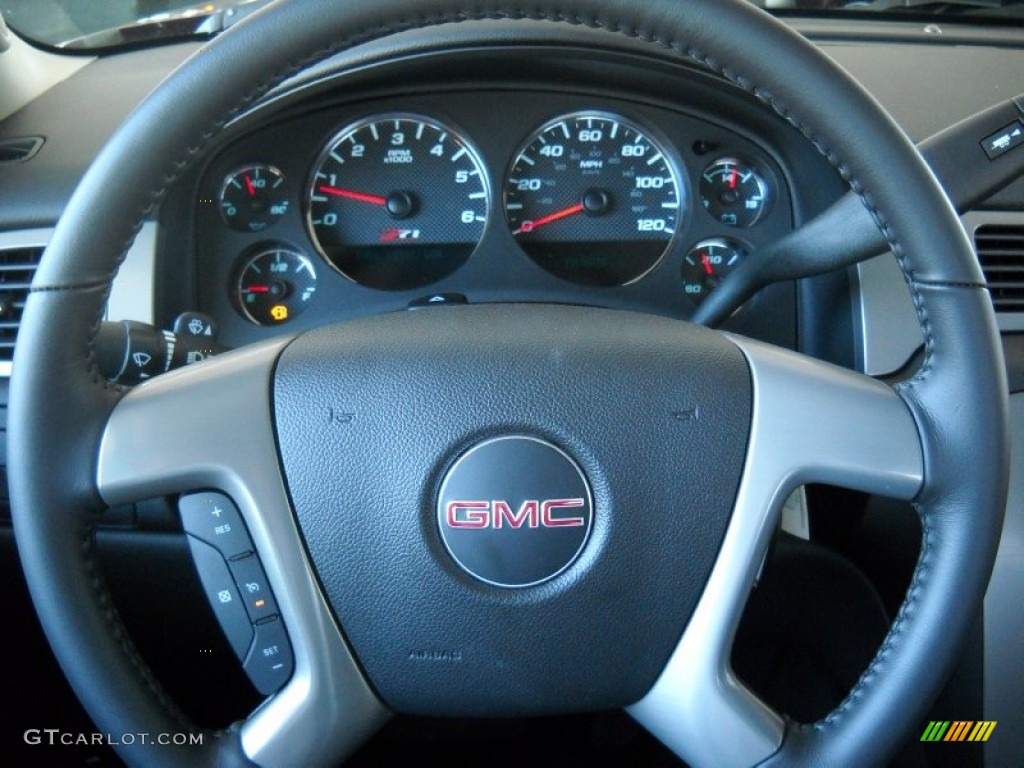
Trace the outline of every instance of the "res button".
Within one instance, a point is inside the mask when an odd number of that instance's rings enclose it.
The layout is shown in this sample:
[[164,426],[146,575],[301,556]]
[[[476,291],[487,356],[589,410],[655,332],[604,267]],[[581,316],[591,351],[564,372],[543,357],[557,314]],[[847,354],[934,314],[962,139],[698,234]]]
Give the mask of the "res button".
[[185,531],[218,549],[225,558],[230,559],[254,550],[238,510],[233,501],[222,493],[211,491],[183,495],[179,500],[179,509]]

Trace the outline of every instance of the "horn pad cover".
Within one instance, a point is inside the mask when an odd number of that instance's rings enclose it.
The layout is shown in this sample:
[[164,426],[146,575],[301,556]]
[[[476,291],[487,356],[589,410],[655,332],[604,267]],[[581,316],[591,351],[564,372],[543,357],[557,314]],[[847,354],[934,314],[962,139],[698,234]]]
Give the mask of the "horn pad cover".
[[[632,704],[650,689],[675,646],[706,583],[733,508],[747,446],[752,401],[749,369],[741,351],[722,334],[673,320],[604,309],[539,305],[440,307],[357,320],[309,332],[297,338],[281,355],[274,385],[275,418],[283,467],[312,562],[343,631],[380,696],[398,712],[444,716],[495,716],[606,709]],[[497,438],[544,446],[541,456],[504,467],[513,483],[474,486],[469,501],[487,502],[492,528],[496,506],[504,529],[519,519],[518,533],[545,533],[543,525],[530,530],[532,508],[525,501],[549,502],[564,491],[530,486],[530,461],[557,464],[556,454],[579,468],[592,495],[589,511],[572,505],[549,508],[549,522],[589,513],[589,531],[577,556],[515,588],[488,583],[464,571],[447,549],[440,527],[442,487],[456,463]],[[479,520],[460,508],[455,519]]]

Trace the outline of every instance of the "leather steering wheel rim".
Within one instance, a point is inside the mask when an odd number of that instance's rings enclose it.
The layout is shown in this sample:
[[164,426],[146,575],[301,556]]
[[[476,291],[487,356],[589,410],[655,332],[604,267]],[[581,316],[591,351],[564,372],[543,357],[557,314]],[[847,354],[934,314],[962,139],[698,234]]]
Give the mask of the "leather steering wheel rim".
[[[328,0],[283,0],[230,29],[178,69],[135,111],[97,158],[66,209],[41,264],[25,311],[12,379],[9,436],[14,463],[9,467],[16,538],[32,596],[53,649],[80,699],[101,731],[171,733],[192,728],[166,697],[130,644],[98,574],[90,539],[104,501],[97,487],[97,453],[104,429],[124,391],[102,379],[95,366],[93,340],[112,280],[138,228],[168,187],[222,126],[288,77],[335,52],[404,30],[475,19],[524,18],[582,25],[638,39],[707,68],[756,96],[814,143],[856,191],[876,219],[904,271],[925,337],[925,358],[918,375],[896,388],[918,425],[925,479],[915,501],[925,531],[922,552],[908,595],[883,646],[848,698],[825,719],[812,725],[787,724],[781,745],[768,765],[870,764],[884,760],[915,725],[955,660],[957,648],[984,593],[1000,535],[1008,472],[1006,396],[998,334],[983,278],[960,223],[932,174],[903,133],[860,87],[805,40],[742,0],[646,0],[642,2],[475,0],[379,0],[339,3]],[[210,734],[202,748],[139,747],[124,756],[145,765],[219,765],[248,763],[234,729]]]

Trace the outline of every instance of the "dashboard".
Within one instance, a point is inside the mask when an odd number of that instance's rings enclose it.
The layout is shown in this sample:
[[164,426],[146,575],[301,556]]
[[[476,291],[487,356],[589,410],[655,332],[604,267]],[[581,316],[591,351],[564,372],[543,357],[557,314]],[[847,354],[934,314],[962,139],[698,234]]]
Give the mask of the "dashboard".
[[[167,296],[166,321],[183,308],[198,309],[216,319],[220,341],[229,347],[346,318],[444,303],[550,302],[621,308],[684,319],[750,251],[778,239],[839,194],[841,187],[831,168],[738,90],[724,98],[720,88],[699,72],[659,65],[625,52],[618,57],[547,47],[532,50],[525,44],[520,50],[458,50],[346,75],[343,89],[326,77],[232,124],[202,169],[171,191],[166,208],[176,220],[173,239],[165,235],[168,258],[191,264],[193,295]],[[793,283],[773,286],[733,315],[729,328],[790,347],[796,344],[796,289]]]
[[[353,318],[463,303],[551,303],[615,308],[685,320],[746,255],[785,236],[839,199],[846,187],[824,156],[746,92],[695,68],[661,59],[626,40],[598,49],[587,29],[556,36],[541,25],[482,25],[464,41],[457,30],[418,40],[412,34],[401,40],[405,54],[371,46],[351,56],[335,57],[292,79],[218,131],[200,159],[170,184],[131,252],[111,295],[108,320],[139,320],[168,330],[183,313],[199,311],[213,320],[218,344],[235,348]],[[0,252],[42,246],[76,182],[102,142],[147,90],[199,44],[185,44],[101,58],[0,125],[0,137],[44,134],[47,148],[30,162],[0,167]],[[723,328],[878,376],[912,367],[921,339],[914,312],[891,253],[854,269],[765,288],[726,321]],[[914,30],[884,41],[839,24],[809,28],[823,49],[856,75],[917,140],[1018,91],[1023,73],[1018,40],[993,45],[952,39],[940,46]],[[1019,689],[1013,669],[1014,607],[1023,586],[1008,562],[1000,561],[986,617],[985,705],[1006,710]],[[969,227],[1024,226],[1024,182],[1015,183],[964,218]],[[67,117],[74,110],[104,100],[111,108],[79,131]],[[1024,314],[1003,312],[999,321],[1007,339],[1024,327]],[[1017,396],[1015,434],[1019,442],[1024,414]]]
[[793,217],[787,178],[768,149],[707,119],[652,104],[595,95],[520,88],[511,91],[477,90],[394,97],[311,111],[255,131],[224,150],[210,165],[201,183],[197,218],[200,303],[222,319],[227,338],[242,339],[261,332],[242,325],[307,327],[356,313],[424,302],[500,300],[597,302],[608,305],[636,303],[682,318],[751,250],[792,228]]

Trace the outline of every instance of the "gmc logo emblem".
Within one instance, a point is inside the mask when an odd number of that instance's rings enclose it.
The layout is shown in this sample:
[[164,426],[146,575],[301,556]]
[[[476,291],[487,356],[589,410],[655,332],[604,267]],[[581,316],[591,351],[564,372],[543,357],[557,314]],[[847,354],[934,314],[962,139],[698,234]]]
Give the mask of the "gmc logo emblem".
[[585,503],[581,497],[572,499],[530,500],[523,501],[515,513],[507,501],[452,501],[447,504],[445,510],[447,526],[458,529],[499,529],[506,527],[517,529],[522,527],[537,528],[581,527],[586,524],[585,518],[568,514],[563,511],[583,507]]

